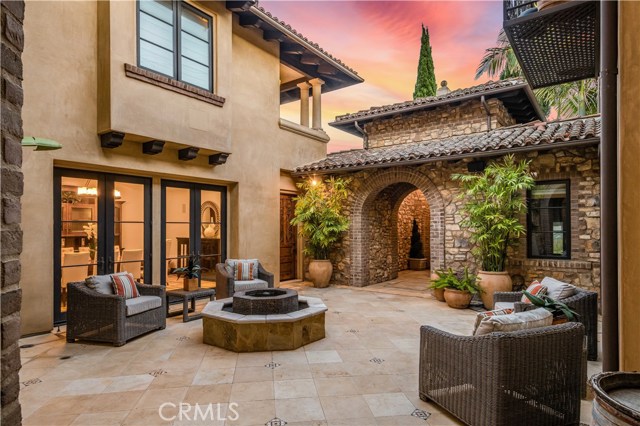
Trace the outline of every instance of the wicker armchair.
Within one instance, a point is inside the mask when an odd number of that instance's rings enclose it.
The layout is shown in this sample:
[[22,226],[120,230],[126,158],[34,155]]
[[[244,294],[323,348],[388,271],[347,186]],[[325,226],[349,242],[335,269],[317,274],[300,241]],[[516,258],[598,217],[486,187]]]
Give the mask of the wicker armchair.
[[[587,338],[587,350],[588,360],[596,361],[598,357],[597,328],[598,311],[597,304],[597,293],[579,289],[578,288],[576,294],[568,298],[559,300],[577,312],[579,316],[579,321],[584,325]],[[534,305],[521,302],[522,292],[496,292],[494,295],[494,303],[504,302],[513,303],[515,312],[520,312],[529,309],[536,309]]]
[[479,336],[457,336],[426,325],[421,327],[419,382],[419,395],[422,400],[436,403],[466,424],[477,426],[514,426],[579,425],[581,384],[586,382],[586,371],[583,361],[583,325],[578,322],[512,332],[500,332]]
[[[224,263],[218,263],[216,266],[216,299],[222,299],[230,297],[237,291],[241,291],[245,288],[241,289],[236,287],[236,282],[234,278],[227,270]],[[267,288],[274,288],[274,274],[266,271],[262,265],[258,261],[258,280],[261,280],[265,282]],[[252,285],[251,288],[258,288]],[[250,282],[241,282],[245,284]]]
[[83,282],[68,283],[67,342],[73,342],[77,339],[111,343],[115,346],[122,346],[130,339],[153,330],[164,329],[166,325],[166,300],[164,287],[141,284],[137,284],[137,288],[141,296],[158,296],[163,301],[159,307],[126,317],[126,308],[125,297],[100,293],[90,288]]

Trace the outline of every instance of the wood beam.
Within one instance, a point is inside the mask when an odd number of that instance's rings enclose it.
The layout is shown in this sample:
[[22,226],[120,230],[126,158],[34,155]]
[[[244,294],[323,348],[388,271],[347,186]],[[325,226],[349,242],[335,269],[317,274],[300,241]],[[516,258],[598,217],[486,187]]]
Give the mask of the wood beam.
[[189,147],[182,149],[178,150],[178,156],[179,160],[186,161],[192,160],[196,158],[198,154],[199,148],[193,147]]
[[305,52],[300,60],[301,63],[307,65],[318,65],[321,63],[321,59],[314,55],[308,52]]
[[109,131],[111,132],[104,133],[100,135],[101,145],[102,148],[106,148],[111,149],[119,147],[122,145],[125,133],[114,131]]
[[293,55],[300,55],[305,53],[307,50],[303,47],[297,44],[291,43],[282,43],[280,48],[281,56],[282,54]]
[[150,155],[154,155],[158,154],[162,152],[165,144],[165,141],[159,140],[154,140],[143,143],[142,148],[142,153]]
[[252,15],[240,15],[239,20],[239,24],[244,27],[247,27],[260,28],[263,23],[263,22],[259,17]]
[[226,1],[226,8],[233,12],[240,12],[247,11],[252,6],[255,4],[255,0],[246,0],[244,1]]
[[298,84],[308,81],[308,78],[304,77],[302,77],[295,80],[284,83],[280,85],[280,90],[281,92],[285,92],[294,89],[296,89]]
[[288,39],[282,32],[274,30],[265,30],[263,36],[264,39],[268,41],[273,41],[284,42],[288,40]]

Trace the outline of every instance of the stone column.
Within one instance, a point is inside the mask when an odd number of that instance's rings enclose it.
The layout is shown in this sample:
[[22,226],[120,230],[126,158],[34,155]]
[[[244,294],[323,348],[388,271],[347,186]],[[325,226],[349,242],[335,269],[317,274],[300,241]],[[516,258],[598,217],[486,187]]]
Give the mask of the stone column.
[[297,84],[297,86],[300,90],[300,100],[301,104],[300,109],[300,124],[306,127],[309,127],[309,90],[312,86],[306,82]]
[[2,208],[0,228],[2,242],[0,275],[1,287],[1,357],[2,361],[1,378],[1,416],[0,423],[8,425],[21,425],[21,410],[18,397],[20,388],[19,373],[21,366],[19,342],[20,326],[21,290],[19,286],[21,273],[20,254],[22,250],[21,211],[21,197],[23,192],[22,153],[21,141],[23,137],[21,110],[23,101],[22,80],[22,65],[21,54],[24,46],[23,25],[25,5],[22,0],[14,0],[1,2],[1,20],[3,27],[1,36],[2,58],[1,74],[2,79],[2,159],[0,163],[2,182],[1,188]]
[[316,78],[309,81],[312,86],[313,102],[313,115],[312,128],[318,130],[322,130],[321,113],[321,87],[324,83],[324,81],[318,78]]

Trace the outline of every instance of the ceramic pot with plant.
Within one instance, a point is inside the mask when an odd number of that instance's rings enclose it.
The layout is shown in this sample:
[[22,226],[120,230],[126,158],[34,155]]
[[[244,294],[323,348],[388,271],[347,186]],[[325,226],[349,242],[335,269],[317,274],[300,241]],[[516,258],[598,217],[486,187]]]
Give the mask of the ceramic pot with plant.
[[520,221],[520,216],[526,212],[525,191],[533,187],[534,181],[529,169],[529,161],[517,162],[512,154],[488,165],[481,174],[455,174],[453,179],[461,182],[462,191],[458,198],[463,201],[462,211],[463,219],[460,226],[470,231],[470,241],[475,245],[472,251],[482,269],[478,272],[479,285],[482,290],[481,298],[486,309],[493,309],[493,296],[495,292],[512,291],[512,281],[506,268],[507,252],[527,231]]
[[299,226],[299,231],[305,240],[305,254],[312,258],[309,265],[309,277],[316,287],[328,287],[332,275],[333,269],[329,256],[331,250],[349,228],[349,220],[343,212],[343,206],[348,196],[348,179],[336,178],[332,177],[326,180],[311,179],[297,184],[302,192],[295,200],[296,206],[292,225]]
[[456,275],[451,268],[445,270],[435,271],[436,278],[432,280],[430,287],[433,291],[433,294],[436,299],[441,302],[445,302],[444,294],[447,287],[452,287],[457,279]]
[[188,291],[193,291],[198,289],[199,280],[202,268],[200,266],[194,258],[190,257],[188,262],[188,266],[180,268],[176,268],[173,272],[179,275],[183,275],[183,290]]
[[427,260],[424,254],[423,244],[418,225],[417,220],[413,219],[411,239],[410,241],[409,262],[409,269],[418,271],[427,269]]
[[470,273],[467,267],[465,267],[461,277],[454,275],[455,279],[452,280],[451,286],[445,288],[444,295],[445,300],[448,306],[457,309],[464,309],[468,307],[474,294],[478,293],[480,290],[478,286],[478,277],[475,275]]
[[560,324],[571,321],[577,321],[579,318],[579,314],[567,305],[546,295],[534,295],[525,290],[523,293],[531,302],[535,306],[546,309],[553,314],[553,324]]

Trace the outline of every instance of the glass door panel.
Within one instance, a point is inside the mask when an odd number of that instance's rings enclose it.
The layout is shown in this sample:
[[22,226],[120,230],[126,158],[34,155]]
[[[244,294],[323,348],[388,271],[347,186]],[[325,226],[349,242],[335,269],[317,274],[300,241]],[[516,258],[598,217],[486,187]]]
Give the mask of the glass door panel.
[[221,219],[221,193],[218,191],[204,190],[200,190],[200,240],[198,249],[196,253],[199,257],[201,268],[202,266],[201,281],[201,287],[215,287],[215,268],[216,264],[221,262],[221,243],[220,234],[222,222]]
[[88,276],[98,273],[98,266],[100,241],[99,223],[100,221],[98,203],[99,184],[98,180],[78,175],[73,176],[62,176],[60,180],[60,218],[58,224],[58,245],[60,249],[56,276],[58,277],[54,285],[54,293],[56,301],[56,317],[67,312],[67,285],[72,282],[83,281]]
[[225,259],[225,241],[226,229],[224,220],[226,209],[226,188],[214,186],[182,182],[173,182],[163,181],[163,237],[165,241],[163,265],[164,269],[163,277],[168,289],[181,289],[183,285],[183,274],[175,273],[175,269],[188,266],[189,257],[193,257],[201,267],[200,282],[200,287],[215,288],[215,265]]
[[176,268],[182,268],[188,265],[189,257],[193,251],[191,247],[191,192],[189,188],[185,188],[169,186],[165,188],[165,258],[163,262],[166,271],[165,278],[165,283],[168,289],[181,289],[183,285],[182,275],[175,272]]
[[126,272],[133,274],[135,280],[141,283],[150,282],[150,277],[145,277],[145,199],[145,184],[115,181],[113,193],[113,272]]

